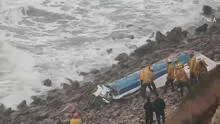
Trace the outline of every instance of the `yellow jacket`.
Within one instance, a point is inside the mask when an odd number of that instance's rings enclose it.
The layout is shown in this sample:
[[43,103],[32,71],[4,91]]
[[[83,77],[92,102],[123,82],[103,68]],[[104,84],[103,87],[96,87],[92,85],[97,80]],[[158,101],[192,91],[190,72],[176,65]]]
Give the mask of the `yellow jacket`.
[[146,67],[144,70],[144,71],[141,72],[140,76],[140,80],[144,81],[142,82],[145,83],[149,83],[153,82],[153,72],[148,68],[150,67]]
[[207,64],[203,61],[199,61],[196,65],[196,73],[197,75],[204,74],[208,72],[206,65]]
[[174,79],[175,77],[174,73],[175,75],[175,68],[173,64],[169,64],[168,67],[168,73],[167,78],[170,79]]
[[195,75],[196,71],[196,57],[195,56],[191,58],[189,65],[190,69],[190,73],[194,73]]
[[81,119],[71,119],[70,122],[70,124],[82,124],[81,121]]
[[176,81],[186,82],[188,79],[187,75],[184,69],[185,68],[178,68],[176,71]]

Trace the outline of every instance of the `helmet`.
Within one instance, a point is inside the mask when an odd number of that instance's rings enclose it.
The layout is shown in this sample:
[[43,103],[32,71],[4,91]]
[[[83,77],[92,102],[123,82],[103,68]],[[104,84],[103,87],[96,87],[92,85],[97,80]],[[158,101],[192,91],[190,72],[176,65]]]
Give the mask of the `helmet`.
[[178,70],[179,68],[183,68],[184,67],[183,64],[179,63],[177,65]]
[[168,63],[172,63],[172,61],[169,57],[167,61]]
[[149,68],[151,71],[155,71],[154,70],[153,66],[149,66]]
[[73,115],[73,118],[79,118],[79,115],[76,111]]

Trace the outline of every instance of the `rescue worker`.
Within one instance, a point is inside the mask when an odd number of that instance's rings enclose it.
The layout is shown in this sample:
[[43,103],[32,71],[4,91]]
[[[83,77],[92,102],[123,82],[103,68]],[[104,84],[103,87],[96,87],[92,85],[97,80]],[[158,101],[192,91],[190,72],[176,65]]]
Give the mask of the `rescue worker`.
[[190,73],[190,84],[192,85],[197,84],[196,70],[196,66],[197,62],[196,61],[196,56],[195,58],[194,53],[191,53],[190,56],[191,58],[189,63]]
[[76,111],[73,115],[73,117],[70,121],[70,124],[82,124],[80,117],[79,119],[79,115]]
[[201,81],[201,80],[208,72],[207,68],[207,64],[206,64],[205,60],[202,59],[202,61],[200,58],[196,66],[196,74],[198,78],[199,81]]
[[157,95],[156,94],[156,98],[153,103],[154,109],[158,123],[159,124],[161,124],[161,118],[162,116],[162,120],[163,124],[165,123],[165,112],[164,112],[166,105],[165,106],[165,101]]
[[174,84],[173,84],[175,76],[174,74],[175,72],[175,68],[173,64],[172,63],[171,59],[168,59],[168,69],[167,76],[167,80],[165,84],[164,94],[165,93],[167,92],[168,85],[171,85],[172,89],[172,92],[174,92]]
[[146,87],[148,87],[150,91],[156,94],[157,94],[156,87],[153,81],[153,68],[149,66],[147,67],[141,72],[140,77],[141,83],[141,87],[140,92],[143,98],[147,97],[146,96]]
[[186,73],[184,69],[184,66],[182,64],[178,64],[176,69],[176,73],[175,77],[176,81],[177,84],[180,89],[181,97],[183,97],[183,89],[185,86],[188,90],[189,92],[190,88],[188,82],[188,78]]
[[145,113],[145,124],[153,124],[153,112],[154,110],[152,102],[150,101],[150,97],[147,97],[147,101],[144,105]]

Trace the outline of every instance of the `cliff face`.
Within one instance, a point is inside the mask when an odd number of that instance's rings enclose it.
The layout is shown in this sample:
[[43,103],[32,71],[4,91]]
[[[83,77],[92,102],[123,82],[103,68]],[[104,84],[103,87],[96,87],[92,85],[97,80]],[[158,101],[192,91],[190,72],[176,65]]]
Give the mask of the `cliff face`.
[[181,104],[179,109],[173,117],[166,122],[169,124],[185,124],[183,123],[190,124],[216,124],[220,123],[219,120],[219,110],[220,90],[220,76],[219,78],[220,70],[220,66],[219,66],[215,69],[206,77],[195,87],[194,87],[193,91],[189,93]]

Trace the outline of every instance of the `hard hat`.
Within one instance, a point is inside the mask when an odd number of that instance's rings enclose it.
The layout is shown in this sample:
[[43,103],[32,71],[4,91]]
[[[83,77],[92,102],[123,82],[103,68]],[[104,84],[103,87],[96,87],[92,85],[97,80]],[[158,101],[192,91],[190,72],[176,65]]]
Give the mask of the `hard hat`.
[[79,115],[76,111],[73,115],[73,118],[79,118]]
[[149,68],[151,71],[155,71],[154,70],[153,66],[149,66]]
[[169,63],[171,63],[172,61],[169,57],[167,61]]
[[178,70],[179,68],[183,68],[184,67],[183,64],[179,63],[177,65]]

